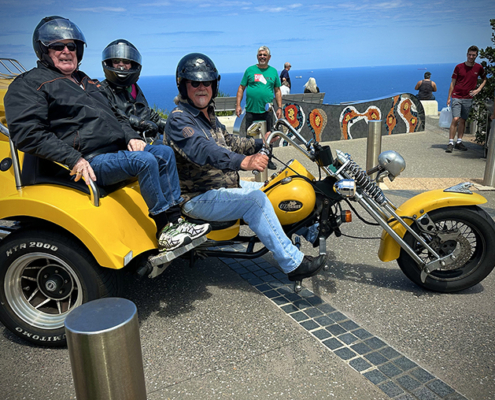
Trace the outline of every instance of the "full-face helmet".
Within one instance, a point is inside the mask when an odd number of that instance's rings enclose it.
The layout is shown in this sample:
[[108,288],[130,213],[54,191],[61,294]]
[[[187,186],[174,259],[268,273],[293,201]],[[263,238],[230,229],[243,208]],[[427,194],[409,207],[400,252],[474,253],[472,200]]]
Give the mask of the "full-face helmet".
[[35,29],[33,35],[33,47],[38,59],[47,63],[53,66],[53,62],[48,54],[48,45],[54,42],[67,39],[74,40],[76,47],[76,54],[79,65],[82,60],[86,43],[85,37],[76,24],[65,18],[58,16],[50,16],[42,19]]
[[218,95],[220,76],[212,60],[206,55],[199,53],[192,53],[183,57],[179,62],[176,71],[176,82],[179,92],[184,99],[187,99],[186,80],[203,82],[212,81],[212,100]]
[[[124,39],[117,39],[108,44],[102,53],[102,64],[105,76],[106,79],[116,87],[122,88],[130,86],[138,81],[142,67],[141,60],[141,55],[135,46],[130,42]],[[123,59],[131,61],[131,68],[127,70],[123,67],[113,68],[112,59]]]

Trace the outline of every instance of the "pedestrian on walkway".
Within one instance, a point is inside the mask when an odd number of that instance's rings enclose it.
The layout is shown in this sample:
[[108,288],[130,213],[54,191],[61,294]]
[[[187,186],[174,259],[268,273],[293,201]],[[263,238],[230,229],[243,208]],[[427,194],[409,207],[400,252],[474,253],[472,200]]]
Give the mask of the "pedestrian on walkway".
[[[486,83],[486,74],[484,68],[479,64],[475,62],[479,51],[477,46],[472,46],[468,48],[467,57],[467,61],[456,66],[453,73],[448,95],[447,106],[450,106],[452,97],[452,113],[453,117],[449,134],[449,143],[445,152],[452,153],[454,148],[465,152],[467,149],[462,142],[465,128],[465,123],[468,118],[472,105],[472,100],[482,89]],[[481,84],[476,88],[479,78],[483,79]],[[457,142],[454,146],[454,139],[457,131]]]

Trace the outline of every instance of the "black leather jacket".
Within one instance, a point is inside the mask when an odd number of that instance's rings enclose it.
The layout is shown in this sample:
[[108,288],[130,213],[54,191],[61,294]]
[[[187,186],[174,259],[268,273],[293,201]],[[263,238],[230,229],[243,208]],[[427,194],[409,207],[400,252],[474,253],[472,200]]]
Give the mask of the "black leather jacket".
[[55,69],[39,62],[37,67],[17,77],[10,85],[5,100],[6,117],[12,140],[19,150],[47,159],[65,164],[72,168],[80,158],[126,149],[130,139],[142,139],[131,127],[126,119],[122,118],[110,104],[98,87],[100,83],[96,80],[92,80],[81,71],[74,72],[81,85],[78,85]]
[[111,84],[108,80],[104,80],[101,84],[101,88],[106,96],[114,107],[124,116],[128,118],[129,116],[134,115],[138,117],[142,120],[148,120],[157,123],[162,119],[156,111],[150,108],[144,95],[139,86],[135,83],[137,94],[135,99],[133,98],[127,89],[123,88],[124,89],[117,88]]

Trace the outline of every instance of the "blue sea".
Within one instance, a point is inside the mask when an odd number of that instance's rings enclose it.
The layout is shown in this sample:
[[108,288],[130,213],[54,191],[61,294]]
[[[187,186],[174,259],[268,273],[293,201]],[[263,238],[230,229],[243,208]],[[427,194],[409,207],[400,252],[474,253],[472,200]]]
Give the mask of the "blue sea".
[[[418,94],[414,89],[417,82],[423,78],[426,71],[432,72],[431,79],[436,83],[438,91],[434,94],[441,110],[446,104],[452,73],[456,64],[451,62],[442,64],[430,64],[343,68],[332,68],[308,70],[299,70],[291,69],[290,74],[292,85],[291,94],[303,93],[305,84],[310,77],[314,77],[321,92],[325,92],[324,104],[337,104],[345,102],[368,100],[399,93],[407,93]],[[144,76],[139,79],[139,83],[151,107],[155,106],[169,112],[175,107],[173,99],[177,92],[174,76]],[[229,96],[235,96],[244,72],[221,74],[220,91]]]

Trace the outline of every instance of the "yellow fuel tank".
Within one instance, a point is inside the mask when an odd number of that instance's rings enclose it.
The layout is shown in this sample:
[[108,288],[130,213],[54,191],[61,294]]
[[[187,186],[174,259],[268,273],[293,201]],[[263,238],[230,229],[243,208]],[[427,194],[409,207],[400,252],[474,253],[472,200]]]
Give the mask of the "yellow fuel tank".
[[316,196],[313,187],[307,180],[314,181],[314,176],[296,160],[292,160],[281,172],[272,175],[267,185],[262,189],[266,194],[273,206],[276,214],[279,220],[282,225],[289,225],[300,221],[308,216],[314,209],[316,200]]

